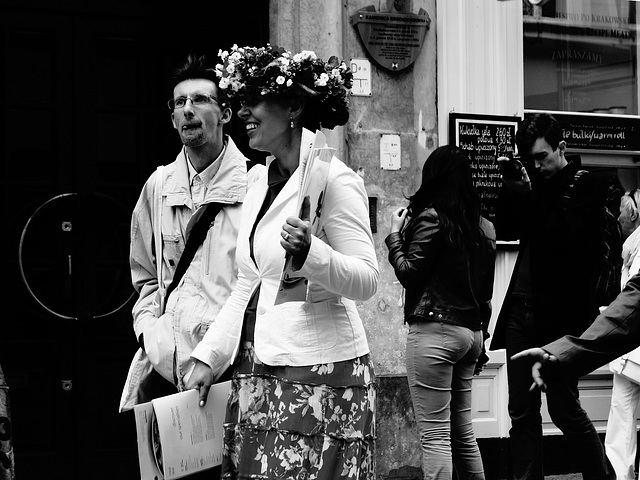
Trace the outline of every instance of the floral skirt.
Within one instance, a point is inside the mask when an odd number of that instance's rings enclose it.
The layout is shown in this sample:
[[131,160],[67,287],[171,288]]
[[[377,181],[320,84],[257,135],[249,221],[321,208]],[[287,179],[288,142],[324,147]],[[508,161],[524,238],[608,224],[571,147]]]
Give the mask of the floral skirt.
[[352,360],[306,367],[275,367],[262,364],[255,355],[252,342],[245,342],[235,364],[224,429],[224,448],[222,470],[224,479],[306,479],[310,480],[333,479],[374,479],[375,380],[373,367],[367,355]]

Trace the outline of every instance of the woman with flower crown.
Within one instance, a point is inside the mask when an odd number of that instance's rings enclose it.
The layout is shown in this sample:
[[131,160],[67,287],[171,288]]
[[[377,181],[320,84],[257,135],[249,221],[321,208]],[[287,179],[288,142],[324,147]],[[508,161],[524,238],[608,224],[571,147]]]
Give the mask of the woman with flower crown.
[[[364,328],[355,303],[369,299],[376,291],[379,273],[368,213],[368,199],[362,178],[333,155],[323,196],[319,229],[311,225],[308,198],[300,202],[300,162],[308,157],[319,128],[333,128],[348,121],[348,91],[353,81],[350,69],[333,57],[326,63],[308,50],[295,55],[271,45],[262,48],[234,46],[230,52],[220,52],[219,85],[239,108],[238,115],[245,123],[250,148],[270,153],[265,173],[246,194],[237,245],[238,281],[230,297],[192,356],[196,366],[186,382],[187,388],[199,388],[201,401],[205,401],[210,385],[232,364],[233,373],[224,429],[223,478],[374,479],[375,376]],[[304,295],[294,301],[276,301],[287,258]]]

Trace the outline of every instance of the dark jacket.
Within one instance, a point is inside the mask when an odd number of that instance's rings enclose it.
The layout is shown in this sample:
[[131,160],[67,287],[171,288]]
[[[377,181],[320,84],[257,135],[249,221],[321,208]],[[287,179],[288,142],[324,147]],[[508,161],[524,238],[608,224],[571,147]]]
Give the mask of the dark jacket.
[[577,377],[588,373],[614,359],[640,346],[640,275],[635,275],[629,279],[623,291],[595,320],[580,337],[570,336],[563,337],[543,347],[547,351],[557,357],[559,361],[558,365],[564,374],[571,377]]
[[594,278],[596,268],[598,244],[603,230],[604,189],[592,174],[583,175],[575,184],[567,201],[565,197],[569,184],[573,182],[578,167],[571,162],[550,179],[533,178],[532,191],[507,203],[513,207],[510,223],[520,229],[520,251],[507,293],[497,320],[490,349],[506,348],[506,331],[510,306],[516,300],[512,294],[517,273],[523,265],[523,250],[529,249],[529,263],[536,334],[534,341],[541,345],[567,334],[579,335],[597,316],[599,305],[595,298]]
[[415,217],[409,220],[403,231],[390,234],[384,241],[389,249],[389,261],[395,271],[396,276],[405,289],[405,322],[411,317],[416,319],[433,320],[463,326],[475,331],[482,330],[486,333],[491,313],[491,300],[493,288],[496,242],[495,230],[489,221],[482,217],[480,226],[484,236],[482,242],[469,253],[463,249],[453,246],[443,233],[435,209],[428,208]]

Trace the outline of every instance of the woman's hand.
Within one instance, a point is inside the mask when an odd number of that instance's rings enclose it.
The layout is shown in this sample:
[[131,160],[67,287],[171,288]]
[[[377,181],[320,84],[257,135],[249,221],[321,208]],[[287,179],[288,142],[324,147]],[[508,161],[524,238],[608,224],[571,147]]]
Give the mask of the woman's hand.
[[209,390],[214,381],[214,375],[212,369],[207,364],[196,359],[194,367],[190,375],[185,383],[185,389],[195,389],[199,390],[199,397],[200,401],[199,403],[200,407],[205,406]]
[[304,197],[302,205],[300,218],[292,216],[287,218],[285,223],[282,228],[281,234],[282,238],[280,243],[287,253],[292,256],[294,269],[298,270],[303,266],[308,254],[310,248],[311,240],[310,205],[309,195]]
[[397,209],[392,213],[391,220],[391,233],[399,232],[402,228],[404,224],[408,211],[408,209],[402,207]]

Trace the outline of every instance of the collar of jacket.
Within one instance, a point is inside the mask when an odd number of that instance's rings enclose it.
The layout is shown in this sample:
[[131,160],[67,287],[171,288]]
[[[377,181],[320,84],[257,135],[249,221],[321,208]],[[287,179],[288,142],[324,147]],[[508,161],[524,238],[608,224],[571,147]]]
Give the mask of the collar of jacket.
[[554,175],[547,179],[540,177],[537,184],[533,186],[546,191],[556,191],[556,189],[561,188],[570,183],[578,170],[578,165],[570,160],[566,166]]
[[[243,201],[246,194],[247,184],[246,176],[247,172],[247,159],[240,151],[230,137],[226,135],[225,139],[226,147],[219,170],[207,186],[207,192],[204,203],[210,203],[215,202],[229,204],[235,204]],[[165,203],[169,206],[187,206],[193,209],[193,204],[190,193],[189,174],[185,153],[182,148],[175,161],[168,166],[162,193],[167,199]]]

